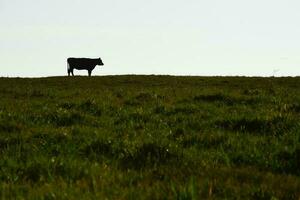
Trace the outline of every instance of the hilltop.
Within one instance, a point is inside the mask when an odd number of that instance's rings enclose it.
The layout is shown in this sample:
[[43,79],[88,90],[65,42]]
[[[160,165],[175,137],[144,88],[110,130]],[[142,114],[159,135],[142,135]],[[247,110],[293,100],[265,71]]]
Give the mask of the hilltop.
[[78,77],[19,78],[0,78],[0,196],[5,199],[177,199],[300,199],[300,78],[215,77],[138,76],[128,75],[126,76]]

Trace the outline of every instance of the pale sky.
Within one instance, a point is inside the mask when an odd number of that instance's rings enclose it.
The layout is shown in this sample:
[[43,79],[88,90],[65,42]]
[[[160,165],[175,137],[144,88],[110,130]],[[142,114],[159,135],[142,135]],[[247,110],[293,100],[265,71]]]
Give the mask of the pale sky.
[[[300,0],[125,0],[0,0],[0,76],[38,77],[43,76],[59,76],[67,74],[66,61],[67,57],[89,57],[94,58],[101,57],[105,65],[94,69],[93,75],[135,74],[205,75],[223,75],[272,76],[274,70],[278,70],[275,75],[280,76],[300,76]],[[87,71],[74,71],[75,74],[86,75]]]

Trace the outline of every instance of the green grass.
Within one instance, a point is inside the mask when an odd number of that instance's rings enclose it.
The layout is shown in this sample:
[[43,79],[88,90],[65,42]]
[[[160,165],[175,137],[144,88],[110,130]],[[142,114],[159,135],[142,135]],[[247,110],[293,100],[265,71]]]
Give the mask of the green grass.
[[30,79],[16,78],[0,78],[0,199],[7,199],[233,199],[300,199],[300,78],[257,78],[235,77],[182,77],[160,76],[106,76],[104,77],[59,77]]

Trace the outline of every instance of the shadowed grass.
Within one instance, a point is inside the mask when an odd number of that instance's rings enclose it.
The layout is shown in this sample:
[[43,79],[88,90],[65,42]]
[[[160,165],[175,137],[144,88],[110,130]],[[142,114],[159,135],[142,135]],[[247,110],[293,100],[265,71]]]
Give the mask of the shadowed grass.
[[254,119],[244,118],[226,119],[222,121],[217,122],[216,124],[222,128],[225,129],[232,131],[248,132],[256,134],[271,135],[281,135],[288,132],[291,129],[295,127],[299,127],[298,122],[297,120],[291,119],[287,116],[276,116],[269,119],[253,118]]

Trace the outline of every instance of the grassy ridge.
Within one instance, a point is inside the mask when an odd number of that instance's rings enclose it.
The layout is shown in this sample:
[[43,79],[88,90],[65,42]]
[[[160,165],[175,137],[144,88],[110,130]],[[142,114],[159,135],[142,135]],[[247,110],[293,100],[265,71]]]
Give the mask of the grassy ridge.
[[137,199],[300,199],[300,78],[194,77],[148,76],[107,76],[105,77],[60,77],[33,79],[0,78],[0,198],[5,199]]

